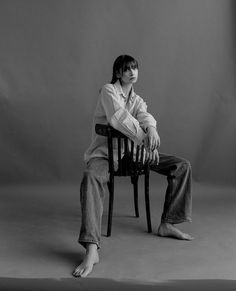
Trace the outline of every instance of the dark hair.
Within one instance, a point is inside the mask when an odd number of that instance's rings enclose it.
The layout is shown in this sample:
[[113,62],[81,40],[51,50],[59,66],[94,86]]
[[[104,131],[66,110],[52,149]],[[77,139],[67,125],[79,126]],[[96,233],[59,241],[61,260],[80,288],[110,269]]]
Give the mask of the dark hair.
[[115,59],[113,66],[113,72],[112,77],[111,84],[113,84],[119,79],[117,76],[117,74],[121,72],[123,75],[123,72],[127,70],[127,69],[131,67],[133,68],[137,68],[138,70],[138,64],[137,60],[132,57],[128,55],[121,55]]

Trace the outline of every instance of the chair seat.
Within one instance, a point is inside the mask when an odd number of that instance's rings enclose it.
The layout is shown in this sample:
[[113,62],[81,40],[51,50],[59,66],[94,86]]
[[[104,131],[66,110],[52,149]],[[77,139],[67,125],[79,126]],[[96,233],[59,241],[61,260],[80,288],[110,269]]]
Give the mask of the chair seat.
[[[131,156],[122,158],[121,163],[119,163],[118,168],[119,169],[114,170],[114,175],[117,176],[131,176],[144,175],[145,173],[146,166],[149,166],[144,164],[141,162],[135,162]],[[127,166],[127,161],[129,166],[128,168]],[[123,173],[127,172],[126,173],[126,174]]]

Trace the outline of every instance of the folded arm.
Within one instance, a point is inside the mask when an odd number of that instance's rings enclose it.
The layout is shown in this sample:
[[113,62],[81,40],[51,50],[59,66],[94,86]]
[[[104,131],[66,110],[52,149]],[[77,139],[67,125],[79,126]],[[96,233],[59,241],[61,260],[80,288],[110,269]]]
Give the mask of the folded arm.
[[137,144],[141,144],[145,138],[146,134],[140,125],[138,120],[128,112],[128,110],[123,107],[119,99],[120,98],[115,91],[112,85],[108,84],[103,87],[101,93],[101,101],[106,114],[107,120],[109,124],[127,136]]
[[143,99],[139,97],[135,110],[135,117],[121,104],[120,98],[117,94],[114,88],[111,84],[107,84],[102,88],[101,95],[101,100],[107,119],[108,123],[112,125],[116,129],[123,133],[136,143],[139,144],[144,143],[147,152],[155,149],[160,146],[160,139],[158,133],[156,129],[156,121],[152,115],[147,112],[147,106]]
[[156,121],[153,116],[149,113],[147,111],[147,106],[145,102],[141,99],[140,100],[137,112],[137,119],[139,122],[142,128],[144,128],[145,132],[147,133],[144,139],[144,144],[146,151],[153,151],[159,147],[160,147],[160,138],[158,132],[156,128]]

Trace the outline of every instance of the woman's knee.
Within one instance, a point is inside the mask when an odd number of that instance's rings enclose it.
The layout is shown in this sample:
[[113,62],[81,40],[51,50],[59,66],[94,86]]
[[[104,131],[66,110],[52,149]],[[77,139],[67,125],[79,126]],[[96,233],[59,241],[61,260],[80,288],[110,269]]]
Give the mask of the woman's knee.
[[100,183],[104,183],[108,182],[109,178],[109,176],[108,172],[104,171],[103,172],[99,172],[93,169],[87,169],[84,171],[83,180],[96,181]]
[[180,158],[182,159],[178,162],[176,171],[177,171],[178,174],[187,173],[191,173],[191,165],[190,161]]
[[192,170],[191,164],[190,161],[189,161],[185,159],[183,159],[183,162],[182,160],[181,165],[182,171],[187,172],[191,172]]

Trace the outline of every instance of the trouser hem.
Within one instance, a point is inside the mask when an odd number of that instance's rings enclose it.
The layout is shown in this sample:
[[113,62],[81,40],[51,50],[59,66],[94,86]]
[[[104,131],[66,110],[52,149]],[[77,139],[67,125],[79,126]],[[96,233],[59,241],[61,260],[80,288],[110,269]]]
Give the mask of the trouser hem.
[[97,245],[97,249],[100,249],[101,247],[101,246],[100,242],[94,240],[88,239],[79,239],[78,242],[80,244],[85,248],[86,248],[86,244],[90,243],[95,244]]
[[161,223],[165,223],[178,224],[185,222],[190,222],[191,224],[192,220],[191,218],[174,219],[170,218],[162,218],[161,221]]

